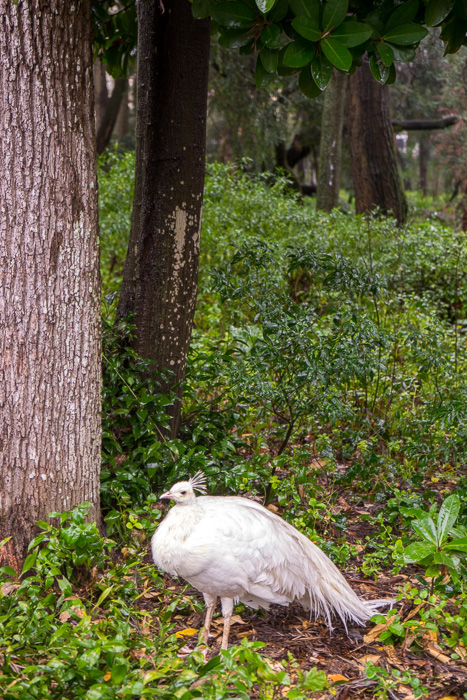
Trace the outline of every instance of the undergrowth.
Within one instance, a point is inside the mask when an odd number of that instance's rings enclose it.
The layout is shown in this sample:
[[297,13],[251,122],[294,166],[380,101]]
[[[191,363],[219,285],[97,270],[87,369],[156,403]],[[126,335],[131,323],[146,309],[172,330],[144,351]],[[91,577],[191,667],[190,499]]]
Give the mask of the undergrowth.
[[[157,378],[149,378],[148,365],[131,350],[132,321],[115,324],[113,294],[120,284],[130,218],[133,156],[111,153],[102,164],[100,187],[102,268],[104,292],[102,510],[108,540],[84,520],[83,508],[42,524],[21,577],[4,568],[0,600],[1,695],[7,700],[23,699],[158,697],[163,698],[304,697],[327,684],[322,672],[301,673],[291,657],[275,665],[259,655],[263,645],[246,641],[206,661],[200,650],[188,653],[174,631],[174,616],[192,612],[195,602],[167,591],[161,576],[145,559],[149,539],[160,517],[155,495],[180,478],[202,469],[212,489],[261,497],[325,550],[338,563],[374,580],[383,572],[410,572],[411,580],[401,589],[400,600],[417,610],[408,620],[396,610],[381,634],[381,642],[421,652],[431,631],[449,658],[462,659],[467,641],[466,567],[467,425],[466,343],[467,264],[465,236],[432,217],[400,228],[389,218],[364,218],[336,211],[325,215],[290,191],[285,177],[250,176],[239,167],[211,166],[206,180],[199,297],[184,393],[182,426],[178,438],[169,440],[164,429],[173,397],[159,394]],[[382,697],[403,682],[421,697],[425,687],[410,674],[404,679],[370,666],[368,675]],[[354,508],[370,533],[359,537],[349,526]]]

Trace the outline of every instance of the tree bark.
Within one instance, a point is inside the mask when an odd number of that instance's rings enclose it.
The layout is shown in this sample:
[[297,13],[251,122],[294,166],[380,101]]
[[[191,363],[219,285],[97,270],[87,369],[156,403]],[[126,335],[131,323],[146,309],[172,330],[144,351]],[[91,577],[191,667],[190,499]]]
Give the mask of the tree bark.
[[392,214],[400,224],[405,221],[408,208],[398,171],[392,130],[389,118],[386,97],[386,89],[373,78],[367,61],[364,59],[362,67],[357,69],[354,74],[350,76],[348,94],[348,125],[352,175],[354,185],[357,214],[368,213],[378,207],[381,212]]
[[2,173],[0,180],[0,459],[0,538],[13,537],[0,551],[0,562],[18,567],[31,537],[35,535],[34,521],[45,518],[49,512],[67,510],[84,501],[91,502],[91,517],[96,520],[99,510],[100,426],[100,288],[98,246],[98,221],[93,98],[92,33],[89,0],[51,0],[45,4],[42,0],[0,0],[0,141]]
[[321,210],[329,211],[338,206],[339,200],[340,173],[341,169],[342,138],[344,119],[345,90],[347,82],[347,75],[334,70],[332,79],[325,92],[322,113],[320,146],[318,168],[317,199],[316,207]]
[[[135,348],[140,355],[154,361],[154,371],[170,371],[172,376],[160,381],[161,392],[166,392],[184,379],[196,300],[202,201],[205,169],[205,143],[210,34],[209,20],[193,20],[190,3],[185,0],[174,0],[165,12],[159,0],[139,0],[137,4],[139,29],[138,36],[136,157],[135,193],[131,232],[118,309],[118,318],[132,313],[136,329]],[[174,435],[178,428],[180,407],[177,401],[170,430]]]

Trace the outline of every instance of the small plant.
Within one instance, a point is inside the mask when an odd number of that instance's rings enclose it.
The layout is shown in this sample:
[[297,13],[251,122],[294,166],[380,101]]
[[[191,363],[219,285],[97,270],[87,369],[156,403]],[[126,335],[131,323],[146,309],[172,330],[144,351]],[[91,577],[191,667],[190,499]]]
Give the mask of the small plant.
[[95,523],[85,521],[91,504],[85,503],[76,506],[73,510],[60,513],[50,513],[49,518],[59,518],[59,526],[43,521],[38,521],[37,525],[41,528],[42,532],[32,540],[29,546],[30,553],[23,564],[22,575],[34,567],[39,573],[54,577],[64,574],[68,579],[89,577],[90,570],[94,567],[102,566],[108,558],[108,551],[116,544],[111,540],[102,538]]
[[417,698],[423,697],[428,694],[428,688],[422,685],[421,680],[409,670],[402,671],[394,668],[390,672],[385,669],[369,663],[366,668],[366,679],[376,681],[375,696],[379,700],[383,700],[394,697],[393,691],[401,685],[408,685],[412,691],[413,696]]
[[412,522],[412,528],[419,537],[419,541],[410,544],[402,550],[402,556],[405,563],[416,563],[426,567],[425,576],[435,578],[434,585],[438,584],[446,573],[457,584],[461,577],[467,577],[467,570],[463,562],[467,556],[467,532],[463,526],[455,527],[460,509],[460,499],[456,494],[452,494],[441,504],[436,523],[431,515],[419,509],[400,509],[403,512],[417,516]]

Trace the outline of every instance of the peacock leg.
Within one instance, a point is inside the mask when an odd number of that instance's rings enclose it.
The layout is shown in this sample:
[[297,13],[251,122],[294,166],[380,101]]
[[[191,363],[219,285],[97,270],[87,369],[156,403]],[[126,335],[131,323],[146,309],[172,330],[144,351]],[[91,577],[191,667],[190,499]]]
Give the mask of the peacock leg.
[[210,628],[213,616],[213,614],[217,601],[217,597],[206,593],[203,594],[206,608],[206,613],[204,625],[204,629],[202,635],[203,640],[207,645],[209,634]]
[[232,615],[233,609],[233,599],[229,598],[221,597],[222,612],[224,620],[224,625],[222,638],[221,649],[227,649]]

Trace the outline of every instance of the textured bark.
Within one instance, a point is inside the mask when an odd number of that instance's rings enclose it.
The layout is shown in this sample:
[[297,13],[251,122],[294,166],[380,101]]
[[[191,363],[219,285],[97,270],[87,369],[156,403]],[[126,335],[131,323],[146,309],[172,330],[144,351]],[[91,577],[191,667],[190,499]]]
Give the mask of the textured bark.
[[[188,0],[172,0],[169,11],[164,9],[159,0],[140,0],[137,5],[139,26],[137,84],[136,172],[132,225],[118,310],[119,317],[132,314],[136,327],[135,349],[142,357],[153,359],[155,370],[169,370],[173,373],[170,379],[161,382],[161,391],[165,391],[184,379],[196,300],[202,199],[205,168],[205,140],[210,32],[208,20],[194,20]],[[172,423],[172,433],[177,430],[179,410],[177,406]]]
[[407,214],[407,203],[402,187],[398,171],[392,130],[389,118],[386,99],[386,89],[372,77],[367,60],[350,78],[347,98],[348,104],[348,126],[352,176],[355,192],[356,210],[357,214],[368,213],[377,207],[384,213],[391,213],[400,224],[405,221]]
[[89,0],[51,0],[45,4],[42,0],[0,0],[0,142],[2,169],[0,193],[0,539],[12,535],[12,540],[0,550],[0,561],[18,565],[35,530],[34,523],[52,511],[62,511],[84,501],[92,502],[91,517],[98,516],[100,445],[100,291],[98,260],[98,228],[92,81],[92,39]]
[[340,173],[341,169],[342,138],[344,119],[344,108],[347,79],[346,75],[334,70],[332,79],[325,92],[322,113],[320,147],[318,169],[317,198],[316,208],[321,210],[329,211],[338,206],[339,200]]

